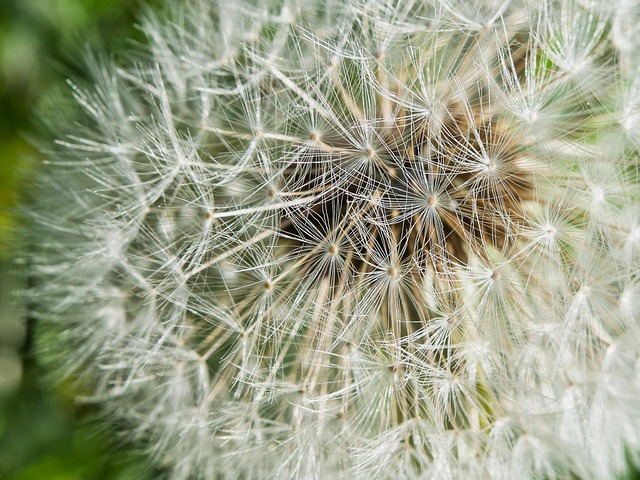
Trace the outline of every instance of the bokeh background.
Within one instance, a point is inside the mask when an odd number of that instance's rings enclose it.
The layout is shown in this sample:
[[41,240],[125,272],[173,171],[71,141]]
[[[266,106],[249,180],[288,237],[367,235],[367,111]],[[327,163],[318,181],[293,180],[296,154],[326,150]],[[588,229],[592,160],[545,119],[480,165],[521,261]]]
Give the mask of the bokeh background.
[[[24,281],[19,260],[21,251],[26,249],[15,232],[19,231],[19,222],[16,210],[22,188],[37,169],[37,154],[27,138],[37,136],[37,106],[55,91],[64,88],[64,78],[82,79],[83,73],[80,59],[84,45],[93,42],[108,46],[122,43],[124,38],[141,38],[141,34],[135,27],[135,17],[142,7],[141,2],[129,0],[0,0],[0,480],[105,480],[154,479],[154,473],[146,469],[144,462],[124,454],[108,432],[98,430],[90,420],[93,413],[75,405],[63,388],[53,389],[50,383],[43,380],[46,375],[39,367],[32,351],[28,315],[13,294]],[[629,472],[628,479],[640,480],[640,472]],[[161,0],[146,0],[146,4],[158,4]]]
[[19,262],[20,252],[26,249],[15,233],[20,230],[16,207],[21,192],[37,168],[37,153],[30,143],[29,138],[37,137],[37,108],[55,91],[65,88],[64,78],[82,79],[83,73],[80,58],[86,44],[94,42],[104,45],[122,44],[124,38],[142,36],[135,26],[136,12],[140,11],[143,3],[134,0],[0,0],[0,480],[108,480],[151,479],[154,475],[145,469],[143,462],[129,459],[108,433],[97,429],[89,420],[92,413],[77,407],[64,392],[64,388],[53,389],[51,383],[44,381],[46,373],[39,368],[32,350],[27,314],[13,294],[24,280]]

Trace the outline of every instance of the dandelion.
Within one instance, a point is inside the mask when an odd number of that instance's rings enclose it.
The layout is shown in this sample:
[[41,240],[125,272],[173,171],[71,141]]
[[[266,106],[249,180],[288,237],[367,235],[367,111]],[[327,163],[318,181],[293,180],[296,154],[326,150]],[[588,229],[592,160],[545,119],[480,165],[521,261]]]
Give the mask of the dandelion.
[[45,164],[33,190],[30,214],[33,315],[41,322],[41,358],[79,382],[80,400],[99,405],[107,419],[171,478],[441,478],[446,479],[613,478],[624,470],[626,454],[640,452],[640,279],[639,84],[640,10],[632,1],[459,1],[455,0],[239,1],[189,0],[143,20],[148,45],[116,62],[97,58],[89,61],[95,82],[88,86],[70,85],[76,106],[57,107],[50,123],[56,142],[43,148]]

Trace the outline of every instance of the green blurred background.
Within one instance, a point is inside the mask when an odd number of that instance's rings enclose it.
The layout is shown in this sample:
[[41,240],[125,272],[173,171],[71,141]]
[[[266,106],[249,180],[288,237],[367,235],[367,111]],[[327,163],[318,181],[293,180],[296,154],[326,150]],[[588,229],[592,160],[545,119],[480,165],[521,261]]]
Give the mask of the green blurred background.
[[141,35],[134,27],[134,20],[142,2],[127,0],[0,0],[0,480],[52,480],[137,479],[154,478],[144,468],[143,463],[128,459],[106,433],[98,431],[87,419],[87,412],[79,409],[71,401],[56,393],[42,381],[43,373],[38,367],[31,351],[25,313],[11,293],[20,283],[20,266],[15,260],[24,246],[16,239],[17,216],[14,211],[19,198],[20,185],[28,181],[30,173],[37,168],[36,154],[26,138],[35,132],[34,113],[39,103],[54,91],[64,88],[65,77],[81,78],[83,74],[78,57],[89,39],[97,39],[104,45],[122,42],[122,38]]
[[[108,480],[151,479],[155,476],[145,468],[144,463],[123,454],[107,433],[98,431],[87,419],[87,412],[78,408],[67,398],[52,391],[41,379],[44,373],[39,369],[31,351],[25,313],[10,293],[20,284],[19,265],[14,260],[23,246],[16,239],[17,218],[15,211],[21,184],[27,183],[30,173],[37,168],[36,154],[25,137],[35,131],[34,110],[53,91],[62,87],[65,77],[81,78],[83,74],[78,56],[89,39],[94,39],[105,45],[121,42],[123,38],[142,36],[134,27],[136,14],[141,8],[141,2],[129,0],[0,0],[0,480]],[[627,479],[640,479],[640,474],[631,472]],[[146,4],[162,1],[147,0]]]

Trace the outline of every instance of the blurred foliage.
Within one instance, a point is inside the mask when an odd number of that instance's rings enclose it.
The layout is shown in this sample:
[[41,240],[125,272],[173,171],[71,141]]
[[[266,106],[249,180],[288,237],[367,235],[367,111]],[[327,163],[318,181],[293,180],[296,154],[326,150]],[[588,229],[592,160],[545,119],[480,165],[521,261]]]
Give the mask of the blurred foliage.
[[[3,441],[0,447],[0,477],[9,480],[124,480],[149,478],[141,461],[138,465],[126,455],[121,455],[104,434],[96,431],[83,419],[83,414],[71,404],[65,402],[60,398],[44,394],[36,379],[28,375],[24,380],[20,392],[4,405],[6,414],[1,420],[0,430],[4,430],[2,435]],[[27,367],[27,373],[32,374]]]
[[9,208],[15,204],[16,187],[28,172],[24,161],[32,151],[20,132],[29,129],[30,119],[36,104],[54,86],[59,85],[66,75],[81,76],[83,72],[77,68],[82,63],[76,60],[81,45],[88,39],[101,39],[106,44],[112,39],[123,35],[130,36],[136,32],[132,29],[136,2],[121,0],[1,0],[0,5],[0,209],[0,256],[6,259],[8,246],[6,242],[7,232],[14,221]]
[[33,116],[38,104],[53,90],[59,89],[66,77],[82,78],[83,72],[78,54],[86,42],[93,41],[107,45],[122,38],[141,35],[133,28],[135,15],[140,8],[141,2],[126,0],[0,0],[0,478],[10,480],[122,480],[152,478],[142,465],[117,452],[117,447],[105,432],[98,432],[88,420],[87,414],[62,395],[56,395],[40,380],[42,376],[30,350],[29,334],[25,328],[25,319],[10,292],[15,289],[20,276],[8,273],[17,271],[15,262],[16,250],[24,247],[11,238],[17,227],[15,209],[22,185],[28,184],[29,175],[36,167],[36,154],[26,137],[26,132],[33,132],[37,123]]

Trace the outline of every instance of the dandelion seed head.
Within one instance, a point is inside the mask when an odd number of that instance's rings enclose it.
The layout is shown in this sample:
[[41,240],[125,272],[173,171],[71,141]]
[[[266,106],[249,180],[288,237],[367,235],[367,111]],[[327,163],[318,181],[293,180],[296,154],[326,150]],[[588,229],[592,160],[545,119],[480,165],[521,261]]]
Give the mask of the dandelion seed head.
[[146,18],[147,47],[118,64],[90,59],[96,85],[71,87],[78,109],[50,122],[57,142],[43,147],[44,162],[29,206],[34,316],[59,339],[60,353],[43,347],[41,357],[83,383],[116,426],[127,425],[129,438],[147,448],[151,459],[172,479],[213,478],[612,478],[622,470],[625,450],[640,451],[637,423],[640,372],[638,187],[637,64],[632,53],[640,38],[609,3],[597,0],[501,1],[242,1],[226,6],[210,0],[189,0]]

